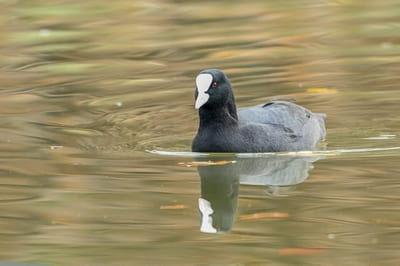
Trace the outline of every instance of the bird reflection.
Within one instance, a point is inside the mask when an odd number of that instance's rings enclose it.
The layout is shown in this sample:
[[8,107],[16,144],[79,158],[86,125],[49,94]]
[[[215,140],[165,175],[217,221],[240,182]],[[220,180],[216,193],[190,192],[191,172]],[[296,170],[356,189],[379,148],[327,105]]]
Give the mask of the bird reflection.
[[312,163],[324,157],[320,156],[304,157],[284,156],[273,156],[265,158],[223,158],[233,163],[222,165],[199,166],[197,169],[201,179],[201,198],[199,199],[200,225],[200,231],[207,233],[219,233],[228,232],[232,230],[234,219],[236,215],[237,203],[239,192],[239,184],[250,185],[269,186],[269,193],[273,195],[280,195],[281,188],[291,188],[295,185],[303,182],[307,179],[309,170],[313,168]]

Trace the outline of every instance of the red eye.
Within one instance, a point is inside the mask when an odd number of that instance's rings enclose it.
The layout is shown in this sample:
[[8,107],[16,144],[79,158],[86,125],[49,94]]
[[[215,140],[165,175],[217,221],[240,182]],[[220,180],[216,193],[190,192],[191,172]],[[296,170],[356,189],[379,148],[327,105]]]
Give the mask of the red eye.
[[213,82],[212,84],[212,88],[216,88],[218,86],[217,82]]

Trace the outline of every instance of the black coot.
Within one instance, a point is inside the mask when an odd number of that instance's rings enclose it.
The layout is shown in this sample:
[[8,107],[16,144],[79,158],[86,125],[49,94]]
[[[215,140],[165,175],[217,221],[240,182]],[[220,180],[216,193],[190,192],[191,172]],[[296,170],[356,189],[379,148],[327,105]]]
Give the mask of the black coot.
[[290,102],[282,101],[272,101],[256,106],[236,109],[233,91],[229,80],[222,71],[215,69],[209,69],[201,72],[196,79],[195,108],[199,110],[199,116],[200,120],[198,132],[192,143],[192,152],[270,152],[287,151],[310,150],[314,149],[317,143],[325,139],[326,132],[324,122],[326,115],[314,113],[305,108]]

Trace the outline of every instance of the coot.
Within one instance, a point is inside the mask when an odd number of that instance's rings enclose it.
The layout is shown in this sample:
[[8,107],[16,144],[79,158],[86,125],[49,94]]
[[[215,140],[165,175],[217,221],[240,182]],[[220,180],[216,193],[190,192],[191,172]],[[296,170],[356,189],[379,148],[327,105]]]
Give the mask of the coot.
[[273,100],[257,106],[236,109],[234,94],[229,80],[221,70],[215,69],[208,69],[201,72],[196,79],[195,102],[195,108],[199,110],[199,128],[192,144],[192,152],[230,152],[234,153],[255,152],[272,152],[287,151],[310,150],[314,149],[317,143],[325,139],[326,132],[324,122],[326,115],[314,113],[303,107],[286,101]]

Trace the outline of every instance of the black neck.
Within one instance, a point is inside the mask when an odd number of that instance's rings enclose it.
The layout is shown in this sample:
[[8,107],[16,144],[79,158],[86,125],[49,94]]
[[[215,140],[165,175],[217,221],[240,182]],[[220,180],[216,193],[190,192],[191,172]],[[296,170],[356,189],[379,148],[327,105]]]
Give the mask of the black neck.
[[238,121],[237,116],[236,109],[233,105],[234,109],[235,110],[229,110],[231,109],[227,106],[223,106],[225,107],[220,107],[216,109],[209,109],[205,107],[199,109],[200,124],[200,128],[204,128],[210,126],[210,125],[228,127],[238,127]]

